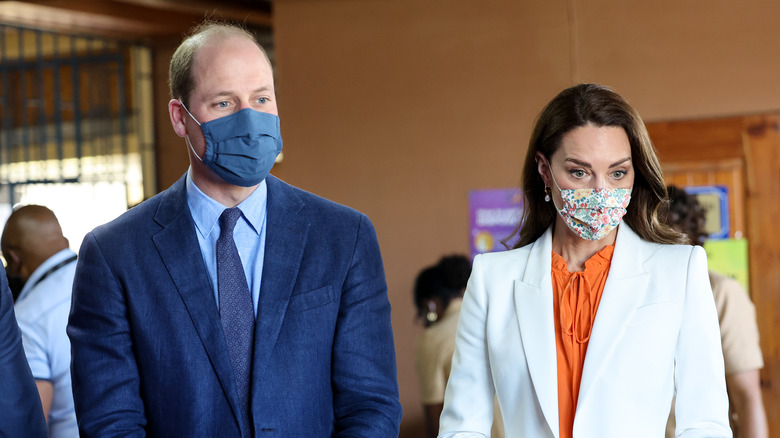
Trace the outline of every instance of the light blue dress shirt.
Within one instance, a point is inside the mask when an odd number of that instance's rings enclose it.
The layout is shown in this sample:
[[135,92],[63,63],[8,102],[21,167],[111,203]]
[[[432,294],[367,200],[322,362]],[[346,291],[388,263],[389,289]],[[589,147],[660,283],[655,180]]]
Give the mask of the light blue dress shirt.
[[[257,314],[265,247],[266,225],[267,184],[264,179],[255,191],[237,206],[242,212],[242,217],[238,220],[233,235],[242,263],[253,302],[255,315]],[[220,233],[219,217],[227,207],[203,193],[192,181],[189,170],[186,177],[186,192],[188,205],[195,224],[198,241],[211,283],[216,304],[219,309],[219,299],[217,279],[216,248],[216,243]]]
[[66,330],[71,301],[71,294],[76,265],[75,260],[53,271],[54,267],[74,257],[75,253],[69,249],[64,249],[50,257],[35,270],[26,282],[14,306],[18,324],[21,330],[23,346],[33,377],[37,380],[49,381],[53,388],[52,402],[48,420],[49,438],[73,438],[79,436],[71,385],[70,364],[71,360],[70,343]]

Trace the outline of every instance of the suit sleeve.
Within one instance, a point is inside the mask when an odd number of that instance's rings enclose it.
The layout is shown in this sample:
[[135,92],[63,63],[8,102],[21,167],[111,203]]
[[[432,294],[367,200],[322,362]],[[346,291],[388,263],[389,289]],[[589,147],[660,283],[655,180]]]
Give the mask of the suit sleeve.
[[439,438],[483,438],[489,436],[493,422],[493,402],[495,391],[492,380],[487,349],[486,325],[487,315],[487,299],[483,278],[482,257],[478,255],[475,259],[471,277],[468,282],[462,305],[456,337],[455,350],[453,358],[452,369],[445,393],[444,407],[440,421]]
[[710,437],[732,437],[728,419],[728,401],[725,383],[724,363],[722,354],[717,314],[708,277],[706,256],[702,247],[694,247],[689,262],[685,293],[683,315],[675,356],[676,360],[675,370],[676,400],[675,414],[676,420],[676,436],[687,438]]
[[146,422],[139,387],[140,379],[131,337],[124,289],[113,273],[93,233],[85,235],[81,249],[74,282],[71,311],[67,331],[70,338],[72,351],[72,382],[76,414],[81,438],[102,437],[143,437]]
[[375,231],[367,217],[361,215],[356,242],[349,270],[343,287],[333,349],[333,364],[332,374],[336,437],[384,437],[399,436],[401,413],[398,391],[394,344],[390,316],[391,312],[381,257]]
[[8,287],[5,271],[0,266],[0,379],[2,383],[2,395],[0,395],[0,436],[14,437],[19,436],[42,438],[48,436],[40,399],[22,347],[22,341],[13,310],[12,295]]

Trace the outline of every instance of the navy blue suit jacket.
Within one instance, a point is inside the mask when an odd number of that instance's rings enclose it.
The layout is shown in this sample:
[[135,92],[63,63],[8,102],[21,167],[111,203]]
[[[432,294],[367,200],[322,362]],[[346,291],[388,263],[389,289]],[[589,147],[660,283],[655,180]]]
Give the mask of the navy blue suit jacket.
[[20,331],[17,324],[13,310],[13,299],[8,284],[4,268],[0,265],[0,438],[11,437],[47,437],[47,430],[42,409],[40,398],[23,349]]
[[184,177],[165,191],[88,234],[81,247],[68,330],[73,352],[72,375],[76,412],[82,437],[143,436],[166,437],[397,437],[401,417],[389,304],[382,262],[374,229],[365,215],[295,188],[269,175],[266,245],[255,335],[251,408],[255,431],[240,430],[235,382],[219,315],[187,203]]

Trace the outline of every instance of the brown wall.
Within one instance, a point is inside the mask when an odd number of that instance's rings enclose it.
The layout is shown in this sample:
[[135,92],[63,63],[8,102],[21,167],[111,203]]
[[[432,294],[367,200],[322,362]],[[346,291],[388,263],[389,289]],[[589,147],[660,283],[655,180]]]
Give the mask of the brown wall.
[[366,212],[376,226],[385,263],[392,306],[401,397],[405,412],[403,436],[416,436],[409,431],[419,427],[421,408],[413,358],[414,346],[420,330],[413,322],[412,283],[418,271],[445,253],[469,251],[467,197],[471,189],[517,186],[528,131],[535,113],[553,94],[570,83],[567,27],[564,4],[535,2],[533,7],[509,1],[505,6],[475,8],[475,2],[457,1],[448,2],[416,1],[349,1],[282,1],[275,5],[275,33],[280,111],[285,147],[285,161],[277,174],[289,182]]
[[[401,397],[405,412],[402,437],[415,437],[422,418],[413,360],[414,344],[421,329],[413,324],[412,281],[419,270],[444,254],[469,250],[467,193],[473,189],[515,186],[519,180],[519,169],[534,118],[543,105],[558,91],[576,82],[590,81],[610,84],[635,105],[647,120],[655,121],[772,111],[780,108],[780,28],[776,24],[780,3],[768,0],[697,2],[617,2],[604,0],[535,2],[530,1],[332,0],[276,0],[274,8],[278,98],[285,146],[285,160],[273,172],[291,183],[366,212],[376,226],[384,258],[392,304]],[[179,176],[186,156],[181,140],[172,139],[170,151],[160,142],[160,185],[163,189]],[[158,131],[171,130],[166,113],[162,120]]]
[[664,120],[751,113],[775,110],[780,106],[780,57],[780,27],[776,24],[780,12],[780,2],[764,0],[697,2],[680,2],[672,0],[645,2],[616,2],[607,0],[575,1],[575,80],[601,82],[613,86],[633,103],[647,120]]

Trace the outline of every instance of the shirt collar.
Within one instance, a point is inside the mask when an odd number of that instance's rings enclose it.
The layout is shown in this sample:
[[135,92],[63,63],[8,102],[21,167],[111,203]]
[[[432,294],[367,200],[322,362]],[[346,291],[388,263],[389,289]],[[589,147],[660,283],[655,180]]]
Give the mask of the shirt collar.
[[53,255],[45,261],[37,268],[33,272],[26,282],[16,301],[18,301],[27,296],[32,288],[37,285],[39,279],[53,267],[58,264],[77,254],[68,248],[66,248]]
[[[192,180],[189,170],[186,177],[186,193],[189,208],[197,230],[203,238],[208,237],[218,222],[219,217],[227,207],[202,192]],[[260,234],[266,213],[267,187],[265,178],[248,197],[237,206],[242,212],[244,218],[255,233]]]

